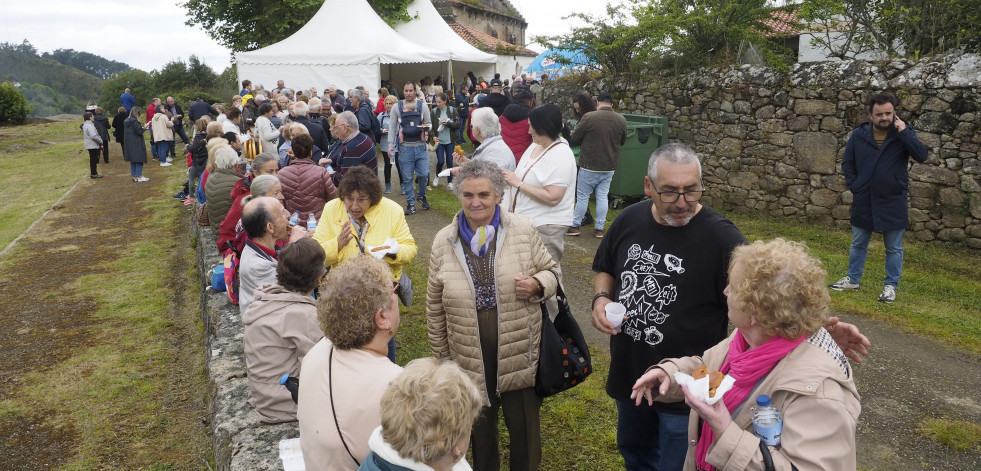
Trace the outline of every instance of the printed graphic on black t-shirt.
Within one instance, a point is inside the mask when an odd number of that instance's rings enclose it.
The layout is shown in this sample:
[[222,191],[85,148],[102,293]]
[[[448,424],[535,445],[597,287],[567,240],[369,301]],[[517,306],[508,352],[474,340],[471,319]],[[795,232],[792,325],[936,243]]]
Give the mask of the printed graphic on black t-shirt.
[[681,274],[685,272],[682,259],[670,253],[662,254],[656,252],[654,243],[645,249],[639,244],[632,244],[628,250],[628,256],[620,276],[619,302],[626,306],[626,319],[621,329],[622,333],[631,337],[636,341],[642,341],[652,346],[659,345],[665,336],[657,327],[664,323],[669,316],[664,310],[677,299],[678,293],[676,285],[670,282],[670,272]]
[[[706,206],[684,227],[670,227],[659,224],[653,219],[650,200],[630,206],[620,213],[602,241],[594,259],[593,271],[609,273],[615,281],[614,299],[625,305],[627,316],[619,333],[610,339],[611,365],[606,391],[615,399],[628,400],[633,383],[647,368],[665,358],[699,355],[726,337],[728,323],[726,299],[723,293],[726,284],[729,258],[734,247],[746,241],[731,222]],[[684,403],[655,407],[684,410]]]

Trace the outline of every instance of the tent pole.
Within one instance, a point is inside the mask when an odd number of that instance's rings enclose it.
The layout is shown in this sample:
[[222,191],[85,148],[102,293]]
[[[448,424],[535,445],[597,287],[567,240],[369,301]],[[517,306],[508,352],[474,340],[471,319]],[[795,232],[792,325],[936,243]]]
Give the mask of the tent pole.
[[453,75],[453,62],[451,58],[448,62],[447,82],[450,86],[450,96],[454,96],[455,92],[456,84]]

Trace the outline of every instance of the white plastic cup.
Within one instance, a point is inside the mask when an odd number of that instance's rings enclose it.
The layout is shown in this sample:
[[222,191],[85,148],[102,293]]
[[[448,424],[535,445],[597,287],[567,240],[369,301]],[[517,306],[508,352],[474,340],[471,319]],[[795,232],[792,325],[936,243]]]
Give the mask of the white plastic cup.
[[626,308],[623,304],[615,302],[610,302],[605,307],[606,316],[609,322],[613,325],[614,329],[619,330],[625,318]]

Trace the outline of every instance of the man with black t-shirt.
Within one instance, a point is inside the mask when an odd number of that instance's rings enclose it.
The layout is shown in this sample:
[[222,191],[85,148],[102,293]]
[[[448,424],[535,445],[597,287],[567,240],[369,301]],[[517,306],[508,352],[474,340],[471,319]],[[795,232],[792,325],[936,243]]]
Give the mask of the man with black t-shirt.
[[[610,335],[611,363],[606,392],[617,402],[618,416],[617,444],[627,470],[682,470],[687,450],[689,408],[682,402],[635,406],[630,396],[635,381],[651,366],[663,359],[699,355],[726,338],[728,322],[726,297],[723,292],[728,282],[728,265],[733,248],[747,242],[732,222],[710,208],[699,203],[704,190],[698,156],[686,145],[674,143],[658,148],[650,158],[644,193],[651,198],[628,207],[618,215],[598,248],[592,267],[595,272],[592,323],[599,330]],[[857,353],[866,354],[867,339],[851,324],[840,323],[830,330],[849,357],[859,360]],[[627,317],[618,330],[605,317],[605,305],[614,301],[625,304]]]

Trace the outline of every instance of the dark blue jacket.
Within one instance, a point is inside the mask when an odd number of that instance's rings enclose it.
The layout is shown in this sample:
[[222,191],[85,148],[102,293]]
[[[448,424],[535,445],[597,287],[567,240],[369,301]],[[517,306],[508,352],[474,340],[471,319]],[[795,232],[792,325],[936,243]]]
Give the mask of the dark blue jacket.
[[919,140],[913,128],[909,125],[901,132],[891,129],[881,147],[876,144],[872,132],[871,122],[861,125],[853,131],[846,145],[842,167],[848,189],[852,192],[851,225],[876,232],[880,232],[906,228],[908,224],[908,162],[910,157],[921,163],[927,159],[927,149]]
[[219,115],[218,111],[209,104],[202,100],[198,100],[191,105],[189,109],[190,114],[189,117],[192,123],[197,121],[200,118],[206,115],[212,115],[217,116]]

